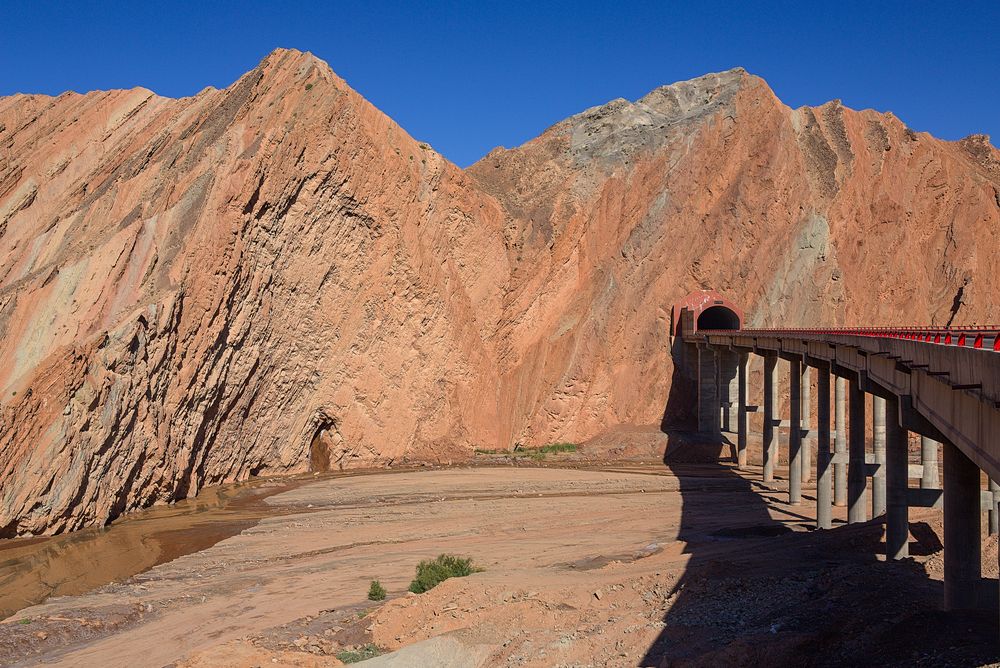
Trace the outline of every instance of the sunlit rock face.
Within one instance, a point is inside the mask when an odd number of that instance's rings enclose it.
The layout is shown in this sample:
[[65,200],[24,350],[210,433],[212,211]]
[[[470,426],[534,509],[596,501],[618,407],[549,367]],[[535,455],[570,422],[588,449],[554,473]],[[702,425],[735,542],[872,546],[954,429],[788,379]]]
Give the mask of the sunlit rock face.
[[143,90],[0,98],[0,536],[57,532],[105,522],[126,511],[195,494],[202,486],[264,474],[414,461],[457,461],[480,448],[587,439],[621,423],[659,424],[664,415],[672,371],[668,342],[670,304],[693,289],[713,287],[745,306],[749,324],[774,326],[914,323],[963,324],[1000,319],[993,309],[1000,216],[1000,154],[982,135],[947,143],[912,131],[892,115],[846,109],[837,102],[795,110],[783,106],[762,80],[738,69],[660,88],[636,102],[617,100],[565,120],[519,149],[496,149],[464,172],[409,136],[310,54],[279,50],[230,87],[172,101]]

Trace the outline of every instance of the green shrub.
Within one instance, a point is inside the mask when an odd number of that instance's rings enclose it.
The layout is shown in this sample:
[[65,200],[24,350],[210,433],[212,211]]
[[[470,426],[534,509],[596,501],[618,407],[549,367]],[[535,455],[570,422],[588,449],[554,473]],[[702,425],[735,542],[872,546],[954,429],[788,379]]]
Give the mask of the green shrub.
[[409,586],[409,591],[419,594],[428,591],[444,580],[454,577],[464,577],[483,570],[473,566],[471,558],[463,558],[452,555],[442,554],[435,559],[421,561],[416,568],[416,576]]
[[372,601],[381,601],[385,599],[387,594],[385,589],[378,580],[372,580],[370,586],[368,593],[368,599]]
[[474,453],[478,455],[507,455],[515,457],[527,457],[534,460],[544,460],[546,454],[551,454],[569,452],[576,452],[579,448],[578,444],[563,442],[559,442],[537,447],[525,447],[522,443],[517,443],[511,451],[500,449],[475,449]]
[[572,452],[576,452],[578,449],[578,445],[573,443],[558,442],[546,445],[539,448],[539,452],[543,454],[549,453]]
[[313,84],[312,83],[307,83],[305,86],[306,91],[307,90],[311,90],[313,88]]
[[380,655],[382,651],[376,644],[367,644],[352,650],[345,650],[336,654],[336,658],[345,664],[357,663]]

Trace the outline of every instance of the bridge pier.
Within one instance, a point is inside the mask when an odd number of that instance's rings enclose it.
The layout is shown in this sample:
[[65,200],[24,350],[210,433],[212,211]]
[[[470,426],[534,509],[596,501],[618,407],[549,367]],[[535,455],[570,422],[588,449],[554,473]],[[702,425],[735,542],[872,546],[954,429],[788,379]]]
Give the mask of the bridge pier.
[[924,489],[940,489],[940,484],[938,462],[938,442],[928,437],[921,435],[921,454],[922,474],[920,482],[920,487]]
[[[675,334],[683,337],[685,356],[697,351],[699,429],[721,438],[721,426],[732,432],[738,420],[736,461],[745,466],[747,441],[746,356],[729,362],[738,352],[751,350],[764,357],[764,481],[773,482],[778,453],[777,359],[789,360],[789,505],[801,504],[803,482],[811,476],[812,440],[816,439],[817,527],[831,526],[833,504],[847,504],[848,522],[855,523],[885,514],[886,557],[895,560],[908,556],[908,505],[939,507],[944,498],[944,601],[946,610],[974,608],[981,604],[983,512],[989,511],[988,530],[1000,533],[1000,448],[995,437],[1000,431],[1000,327],[980,328],[976,331],[922,328],[817,330],[742,330],[740,309],[715,292],[692,293],[674,308]],[[921,435],[921,465],[911,468],[908,461],[908,429]],[[812,416],[810,374],[804,363],[818,368],[816,431],[811,430]],[[878,391],[871,404],[873,453],[866,454],[868,389]],[[990,478],[988,493],[982,490],[980,465]],[[909,478],[920,477],[920,490],[910,488]],[[837,379],[831,389],[830,374],[835,372],[847,380]],[[938,463],[938,442],[943,450],[943,468]],[[870,502],[866,478],[872,477]],[[734,412],[734,390],[739,393]]]
[[749,357],[748,353],[738,352],[737,357],[738,368],[737,373],[738,378],[737,385],[738,400],[737,421],[737,465],[740,470],[747,468],[748,413],[747,408],[747,376]]
[[884,476],[887,498],[886,529],[886,559],[897,560],[908,556],[908,474],[908,433],[900,424],[899,400],[895,395],[885,400],[886,432],[886,442]]
[[778,431],[776,427],[780,420],[775,420],[775,413],[778,405],[777,394],[777,354],[764,354],[764,361],[763,436],[762,448],[763,452],[763,482],[774,482],[774,469],[777,462],[778,448]]
[[737,407],[739,355],[732,349],[723,348],[716,351],[716,356],[719,377],[718,385],[721,413],[721,429],[727,433],[737,433]]
[[861,387],[859,375],[855,374],[849,379],[850,411],[848,486],[848,523],[863,522],[867,520],[867,488],[865,394]]
[[802,442],[801,417],[802,407],[801,397],[802,379],[802,363],[800,357],[790,357],[789,362],[790,414],[788,463],[789,467],[789,505],[797,505],[801,502],[802,476],[801,448]]
[[1000,513],[998,513],[997,502],[1000,491],[1000,485],[991,478],[988,485],[989,493],[989,497],[991,501],[988,513],[988,535],[997,535],[1000,528]]
[[980,471],[977,465],[954,444],[943,442],[944,512],[944,604],[947,610],[968,609],[976,607],[981,574],[981,496]]
[[698,409],[697,421],[698,431],[712,437],[721,437],[719,416],[718,377],[715,348],[707,344],[698,344],[697,349],[697,362],[696,366],[697,374]]
[[875,468],[872,478],[872,518],[877,517],[886,513],[886,482],[885,475],[886,453],[886,403],[884,398],[873,395],[873,457]]
[[817,430],[816,476],[817,486],[816,498],[817,508],[817,529],[832,529],[832,516],[833,494],[832,484],[833,472],[831,465],[830,440],[831,429],[830,416],[830,394],[831,376],[829,363],[821,362],[816,362],[817,376]]
[[802,406],[801,411],[801,426],[802,430],[801,449],[802,453],[801,457],[802,477],[803,483],[811,481],[812,456],[813,444],[815,440],[811,428],[812,399],[811,384],[811,367],[803,363],[802,372],[801,399]]
[[848,469],[847,463],[846,416],[847,379],[837,376],[835,380],[835,435],[833,469],[834,473],[834,505],[840,507],[846,506],[848,497],[847,489]]

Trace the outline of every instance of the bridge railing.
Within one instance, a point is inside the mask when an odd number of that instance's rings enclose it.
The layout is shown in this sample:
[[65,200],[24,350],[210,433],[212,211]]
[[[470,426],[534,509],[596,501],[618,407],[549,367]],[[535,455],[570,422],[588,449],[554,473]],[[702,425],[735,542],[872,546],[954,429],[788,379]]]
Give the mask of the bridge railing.
[[786,329],[696,330],[695,335],[732,334],[736,331],[745,336],[763,335],[767,336],[786,335],[800,337],[853,336],[887,339],[909,340],[937,345],[964,347],[1000,352],[1000,326],[934,327],[934,326],[921,327],[832,328],[818,329]]

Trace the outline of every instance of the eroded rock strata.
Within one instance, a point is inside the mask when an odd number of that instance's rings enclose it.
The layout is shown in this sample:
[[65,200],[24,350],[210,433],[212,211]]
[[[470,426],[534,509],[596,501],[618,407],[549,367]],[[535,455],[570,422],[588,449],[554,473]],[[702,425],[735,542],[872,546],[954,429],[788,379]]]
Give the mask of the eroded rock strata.
[[229,87],[174,100],[143,90],[0,97],[0,536],[57,532],[101,523],[130,510],[194,494],[205,485],[270,473],[415,460],[457,460],[474,449],[590,438],[620,423],[659,424],[670,390],[669,306],[692,289],[711,286],[744,305],[752,325],[936,323],[969,324],[995,320],[1000,204],[1000,153],[981,135],[950,143],[913,131],[891,114],[846,109],[839,102],[793,110],[783,105],[761,79],[738,69],[656,89],[636,102],[617,100],[569,118],[520,148],[495,150],[464,172],[410,136],[310,54],[281,50]]

